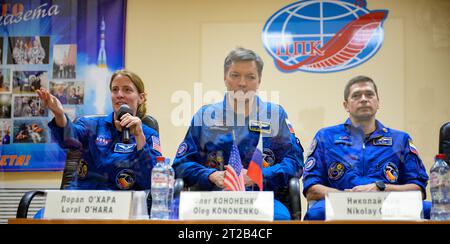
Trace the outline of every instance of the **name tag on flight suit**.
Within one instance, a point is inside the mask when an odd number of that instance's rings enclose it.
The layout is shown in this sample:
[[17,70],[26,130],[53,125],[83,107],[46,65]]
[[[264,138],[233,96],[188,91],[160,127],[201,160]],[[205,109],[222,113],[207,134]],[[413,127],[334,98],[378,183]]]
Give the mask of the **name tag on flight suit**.
[[117,143],[114,148],[114,152],[121,153],[129,153],[133,152],[136,147],[136,144],[129,144]]
[[378,146],[392,146],[392,137],[381,137],[381,138],[373,140],[373,145]]
[[251,131],[264,133],[269,134],[271,133],[271,125],[269,122],[265,122],[261,121],[250,120],[249,123],[249,130]]
[[346,135],[338,135],[336,136],[335,137],[334,144],[343,144],[349,146],[353,145],[351,137]]

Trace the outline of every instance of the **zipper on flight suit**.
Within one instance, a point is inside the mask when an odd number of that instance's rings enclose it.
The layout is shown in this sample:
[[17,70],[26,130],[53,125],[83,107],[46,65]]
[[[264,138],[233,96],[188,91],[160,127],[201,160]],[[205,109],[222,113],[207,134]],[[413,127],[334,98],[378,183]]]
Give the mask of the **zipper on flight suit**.
[[365,151],[366,145],[365,147],[366,142],[364,139],[362,147],[363,148],[362,153],[362,159],[363,165],[362,163],[363,169],[363,176],[367,175],[366,174],[365,165]]
[[372,135],[367,139],[364,138],[364,141],[362,146],[363,150],[362,157],[363,155],[362,163],[363,161],[363,176],[367,175],[366,174],[365,169],[365,157],[366,143],[371,142],[375,139],[379,138],[380,137],[382,136],[377,136],[372,138]]

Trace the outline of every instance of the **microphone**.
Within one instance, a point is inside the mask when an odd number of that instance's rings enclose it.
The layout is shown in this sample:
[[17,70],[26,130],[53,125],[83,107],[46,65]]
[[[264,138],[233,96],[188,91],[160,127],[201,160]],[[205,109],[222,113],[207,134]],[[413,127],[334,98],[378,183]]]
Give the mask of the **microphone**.
[[[125,114],[128,113],[132,115],[133,113],[132,109],[126,104],[122,104],[124,105],[121,105],[117,113],[117,116],[120,122],[120,118]],[[122,134],[123,138],[122,139],[123,143],[129,143],[130,139],[130,133],[129,128],[123,127],[122,130]]]

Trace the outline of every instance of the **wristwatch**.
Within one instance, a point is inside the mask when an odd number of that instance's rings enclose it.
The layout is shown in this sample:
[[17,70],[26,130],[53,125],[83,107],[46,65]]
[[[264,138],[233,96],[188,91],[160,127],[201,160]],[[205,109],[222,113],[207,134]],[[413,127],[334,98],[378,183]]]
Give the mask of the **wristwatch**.
[[383,181],[379,180],[380,181],[376,181],[375,183],[376,187],[380,190],[378,191],[385,191],[386,187],[386,185]]

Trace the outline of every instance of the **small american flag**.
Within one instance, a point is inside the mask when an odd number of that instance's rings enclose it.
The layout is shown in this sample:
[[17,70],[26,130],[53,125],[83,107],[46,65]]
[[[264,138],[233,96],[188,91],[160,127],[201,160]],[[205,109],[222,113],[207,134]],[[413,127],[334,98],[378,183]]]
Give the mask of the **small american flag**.
[[162,151],[161,149],[160,142],[159,138],[155,136],[152,136],[152,139],[153,145],[152,145],[154,150],[159,151],[157,152],[163,153],[160,151]]
[[245,186],[243,174],[241,174],[241,171],[243,167],[241,161],[240,154],[239,156],[239,151],[236,144],[233,141],[233,144],[229,159],[228,167],[227,167],[224,178],[224,189],[230,191],[245,191]]

